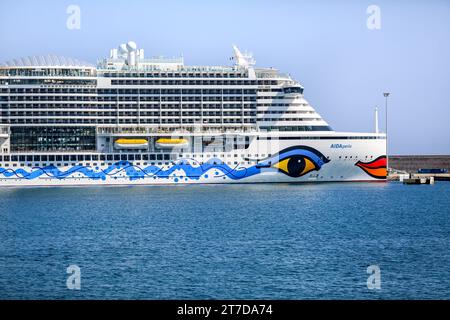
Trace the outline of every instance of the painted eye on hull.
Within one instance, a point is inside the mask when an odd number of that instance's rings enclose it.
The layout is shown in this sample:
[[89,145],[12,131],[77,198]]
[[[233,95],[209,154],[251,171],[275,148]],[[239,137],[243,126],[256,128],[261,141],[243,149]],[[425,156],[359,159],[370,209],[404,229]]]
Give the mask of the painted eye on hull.
[[300,177],[314,170],[319,171],[323,165],[331,161],[325,157],[320,151],[308,146],[293,146],[282,150],[273,156],[260,161],[255,167],[258,169],[269,168],[275,169],[282,173],[294,178]]
[[293,155],[293,156],[286,158],[277,163],[272,166],[287,175],[295,178],[300,177],[314,170],[319,170],[318,166],[311,160],[305,156],[297,155]]

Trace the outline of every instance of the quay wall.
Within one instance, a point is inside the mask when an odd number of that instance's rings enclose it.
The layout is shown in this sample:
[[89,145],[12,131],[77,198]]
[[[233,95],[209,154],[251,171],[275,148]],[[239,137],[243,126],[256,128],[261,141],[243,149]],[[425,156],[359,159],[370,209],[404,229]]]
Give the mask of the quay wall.
[[411,173],[416,173],[418,169],[447,169],[450,174],[450,155],[394,155],[389,157],[389,167],[393,169],[404,171]]

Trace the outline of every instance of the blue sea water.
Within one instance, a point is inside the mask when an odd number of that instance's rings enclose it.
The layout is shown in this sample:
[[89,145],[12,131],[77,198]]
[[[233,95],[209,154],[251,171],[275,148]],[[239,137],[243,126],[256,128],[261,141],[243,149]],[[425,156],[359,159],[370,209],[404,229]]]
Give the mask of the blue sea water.
[[[450,299],[450,183],[438,182],[431,186],[405,186],[399,183],[352,183],[156,186],[110,187],[0,188],[0,298],[5,299],[397,299]],[[81,290],[68,290],[66,267],[77,264],[81,271]],[[367,288],[367,268],[370,264],[380,267],[381,289]]]

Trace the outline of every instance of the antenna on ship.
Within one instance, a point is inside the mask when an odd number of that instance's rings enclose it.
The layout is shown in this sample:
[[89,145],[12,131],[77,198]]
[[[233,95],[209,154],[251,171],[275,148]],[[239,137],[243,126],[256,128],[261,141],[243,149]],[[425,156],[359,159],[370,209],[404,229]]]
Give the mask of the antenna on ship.
[[389,174],[389,164],[388,145],[388,97],[390,96],[390,92],[383,92],[383,96],[385,97],[385,118],[386,124],[385,124],[386,144],[386,165],[387,171]]
[[378,108],[379,107],[375,106],[375,133],[377,133],[378,135],[379,131],[378,118]]
[[232,45],[234,53],[234,60],[236,61],[236,65],[239,66],[246,67],[253,66],[256,62],[252,54],[248,52],[242,53],[241,52],[236,45]]

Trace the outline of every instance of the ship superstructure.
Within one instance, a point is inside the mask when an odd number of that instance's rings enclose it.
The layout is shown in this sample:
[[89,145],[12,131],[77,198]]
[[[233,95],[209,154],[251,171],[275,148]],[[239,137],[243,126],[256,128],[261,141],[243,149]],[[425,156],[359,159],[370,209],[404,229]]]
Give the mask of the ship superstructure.
[[51,55],[18,59],[6,62],[0,68],[0,186],[41,185],[196,183],[330,181],[381,180],[386,178],[385,135],[381,133],[349,133],[335,132],[304,98],[302,86],[288,75],[271,68],[257,68],[251,54],[242,52],[234,45],[234,66],[185,66],[183,58],[145,57],[143,49],[139,49],[133,41],[111,50],[109,58],[100,60],[96,66],[78,60]]

